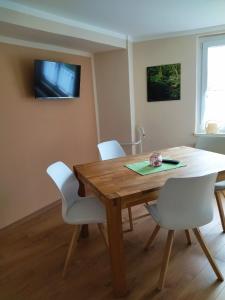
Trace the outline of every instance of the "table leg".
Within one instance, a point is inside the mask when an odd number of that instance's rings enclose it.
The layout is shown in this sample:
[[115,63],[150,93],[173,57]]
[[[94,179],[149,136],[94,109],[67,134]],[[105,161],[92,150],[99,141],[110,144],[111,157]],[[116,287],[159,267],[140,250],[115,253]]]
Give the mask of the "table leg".
[[[76,177],[79,182],[79,188],[78,192],[79,196],[84,197],[86,196],[86,193],[85,186],[82,181],[81,181],[77,175],[76,171],[74,168],[74,173]],[[89,235],[89,231],[88,224],[83,224],[85,225],[82,225],[80,235],[79,239],[80,238],[87,238]]]
[[121,200],[118,198],[111,201],[107,200],[107,223],[109,242],[109,249],[111,262],[112,280],[113,289],[116,296],[120,297],[126,295],[128,291],[127,289],[126,276],[125,267],[125,263],[123,249],[123,238],[122,225],[121,204]]

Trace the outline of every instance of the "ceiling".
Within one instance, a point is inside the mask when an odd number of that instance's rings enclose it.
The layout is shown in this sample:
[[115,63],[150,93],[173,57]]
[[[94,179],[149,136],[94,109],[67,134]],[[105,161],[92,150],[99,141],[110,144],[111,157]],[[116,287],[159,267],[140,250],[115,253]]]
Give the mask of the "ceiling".
[[12,0],[11,2],[24,5],[28,7],[52,14],[68,19],[77,21],[99,28],[123,34],[128,35],[135,40],[138,40],[177,33],[187,31],[199,30],[204,28],[225,25],[225,0],[134,0],[46,0],[42,1],[36,0]]
[[52,46],[61,47],[63,52],[65,49],[87,51],[89,54],[104,51],[127,48],[127,39],[135,42],[159,38],[198,33],[205,33],[215,31],[225,32],[225,0],[63,0],[0,0],[0,40],[7,38],[22,41],[33,43],[37,43]]

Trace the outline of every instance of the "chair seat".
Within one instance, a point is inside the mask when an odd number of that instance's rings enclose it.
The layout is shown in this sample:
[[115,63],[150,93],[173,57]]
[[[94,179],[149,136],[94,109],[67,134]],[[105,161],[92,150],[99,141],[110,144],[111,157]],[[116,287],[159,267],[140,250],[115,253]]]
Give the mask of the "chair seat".
[[159,218],[158,210],[157,208],[157,204],[150,204],[152,205],[145,204],[145,206],[148,211],[153,218],[156,222],[156,223],[160,223]]
[[64,221],[69,224],[88,224],[105,223],[106,221],[106,213],[104,205],[96,198],[94,197],[82,197],[84,198],[79,198],[74,204],[73,206],[68,209],[66,214],[64,217]]
[[225,181],[218,181],[220,182],[216,182],[215,185],[215,191],[225,190]]

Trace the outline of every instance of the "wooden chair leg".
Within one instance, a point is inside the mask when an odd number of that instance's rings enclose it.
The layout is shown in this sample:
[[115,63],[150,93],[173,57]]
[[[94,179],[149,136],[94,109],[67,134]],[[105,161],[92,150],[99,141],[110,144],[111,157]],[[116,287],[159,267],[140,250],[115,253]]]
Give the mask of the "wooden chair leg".
[[131,207],[128,207],[129,222],[130,226],[130,231],[133,231],[133,223],[132,214]]
[[160,226],[157,224],[154,229],[144,248],[145,251],[147,251],[149,247],[156,237],[158,233],[159,229],[160,231]]
[[74,247],[75,250],[77,245],[77,240],[80,233],[80,225],[75,225],[75,227],[72,237],[71,242],[70,242],[67,254],[64,265],[63,272],[63,277],[65,277],[67,269],[71,256],[71,255]]
[[223,230],[224,233],[225,231],[225,222],[224,211],[222,203],[221,195],[221,191],[215,191],[215,195],[217,203],[218,208],[221,221]]
[[108,237],[108,235],[104,225],[102,223],[98,223],[97,225],[100,232],[102,236],[104,241],[107,248],[109,248]]
[[172,248],[174,237],[174,230],[169,230],[168,233],[166,244],[163,257],[161,270],[159,279],[158,284],[158,289],[161,290],[163,289],[165,282],[166,275],[168,267],[168,265]]
[[187,245],[191,245],[192,244],[190,235],[189,230],[185,230],[185,233],[187,241]]
[[214,271],[219,281],[223,281],[224,279],[222,274],[218,268],[218,267],[215,262],[209,250],[202,237],[200,230],[198,228],[194,228],[193,231],[202,249],[206,256]]

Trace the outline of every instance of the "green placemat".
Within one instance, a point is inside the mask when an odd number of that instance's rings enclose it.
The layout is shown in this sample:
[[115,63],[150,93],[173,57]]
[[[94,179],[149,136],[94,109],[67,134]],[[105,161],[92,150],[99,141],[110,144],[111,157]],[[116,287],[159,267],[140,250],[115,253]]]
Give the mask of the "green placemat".
[[175,165],[174,164],[162,163],[162,165],[158,167],[154,167],[149,165],[149,161],[145,160],[147,161],[141,161],[136,163],[124,165],[128,168],[132,170],[141,175],[146,175],[155,173],[165,171],[182,167],[183,167],[187,166],[183,163],[181,161],[179,164]]

